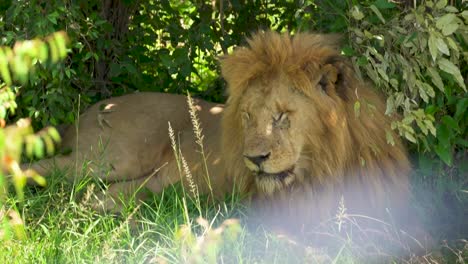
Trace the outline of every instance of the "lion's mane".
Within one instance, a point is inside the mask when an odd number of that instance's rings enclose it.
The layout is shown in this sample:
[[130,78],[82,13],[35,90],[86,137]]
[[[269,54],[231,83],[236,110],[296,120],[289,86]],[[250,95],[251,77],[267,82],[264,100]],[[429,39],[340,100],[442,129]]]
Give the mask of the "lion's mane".
[[[316,222],[333,216],[342,197],[349,211],[381,216],[387,212],[389,208],[397,210],[408,201],[408,177],[410,166],[403,144],[391,128],[391,118],[385,115],[385,102],[369,84],[359,79],[354,70],[338,50],[338,37],[308,33],[298,33],[293,35],[268,31],[256,33],[247,41],[248,45],[238,48],[230,55],[221,58],[222,76],[227,80],[229,97],[222,121],[223,133],[222,143],[227,172],[246,190],[252,192],[253,197],[268,203],[271,208],[283,206],[292,214],[300,214],[301,221]],[[305,117],[302,130],[306,137],[304,148],[308,150],[302,154],[308,162],[302,177],[292,185],[281,190],[273,197],[265,197],[255,186],[252,175],[243,163],[244,133],[241,122],[239,105],[243,99],[242,95],[249,89],[255,89],[250,85],[253,80],[260,78],[266,79],[278,72],[285,72],[291,82],[291,88],[309,99],[310,108],[315,108],[317,115],[310,117],[308,109],[299,109]],[[318,82],[334,103],[326,103],[313,95],[312,91]],[[326,133],[319,136],[309,133],[312,127],[320,123],[326,128]],[[268,87],[272,89],[280,89],[272,83]],[[387,142],[388,138],[393,138],[393,146]],[[262,100],[260,91],[258,100]],[[360,107],[356,108],[357,101]]]

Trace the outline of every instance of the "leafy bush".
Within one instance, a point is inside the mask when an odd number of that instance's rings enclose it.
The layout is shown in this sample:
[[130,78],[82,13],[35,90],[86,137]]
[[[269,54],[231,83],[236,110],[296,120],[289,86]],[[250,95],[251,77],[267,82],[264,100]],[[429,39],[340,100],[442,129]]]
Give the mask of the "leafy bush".
[[99,59],[105,57],[103,46],[113,46],[115,43],[108,43],[102,37],[113,28],[105,20],[100,17],[99,10],[94,7],[100,2],[95,1],[90,3],[52,0],[54,1],[13,1],[4,7],[5,11],[0,14],[0,30],[2,34],[0,45],[10,46],[16,41],[28,39],[38,36],[43,37],[60,30],[65,30],[71,41],[70,46],[73,56],[69,56],[65,62],[65,67],[40,65],[35,66],[35,72],[17,93],[18,108],[15,116],[11,116],[10,120],[16,120],[21,117],[31,117],[35,128],[66,123],[72,123],[80,109],[76,109],[78,94],[81,94],[82,104],[85,108],[91,97],[100,97],[95,80],[95,69]]
[[299,28],[309,28],[312,5],[313,1],[280,1],[276,3],[265,1],[145,1],[139,5],[138,10],[130,24],[128,44],[128,54],[135,62],[141,75],[140,82],[137,87],[144,90],[161,91],[177,93],[184,93],[188,90],[192,95],[200,95],[208,100],[223,101],[223,91],[224,83],[219,79],[218,68],[216,59],[218,55],[226,54],[232,47],[240,44],[250,33],[263,28],[270,28],[293,31]]
[[[62,31],[47,37],[44,41],[39,39],[17,42],[12,49],[8,47],[0,47],[0,173],[0,240],[11,237],[12,233],[19,238],[25,238],[21,217],[15,209],[6,209],[11,206],[5,204],[8,192],[9,182],[13,184],[20,201],[23,201],[23,189],[28,178],[31,178],[41,185],[45,184],[45,179],[31,170],[22,171],[19,164],[24,144],[27,156],[40,158],[44,156],[44,149],[49,155],[54,152],[55,144],[60,141],[60,136],[54,128],[45,129],[35,135],[28,119],[21,119],[14,125],[6,126],[5,118],[17,108],[15,91],[20,90],[13,83],[26,83],[35,67],[42,65],[51,65],[64,58],[67,54],[66,44],[67,40],[66,36]],[[11,181],[7,179],[7,175],[11,175]]]
[[466,76],[468,75],[468,11],[463,11],[448,5],[446,0],[433,1],[425,1],[416,8],[396,13],[388,18],[383,15],[396,8],[394,4],[384,1],[378,1],[367,7],[354,6],[349,13],[352,19],[350,34],[352,48],[344,51],[353,56],[359,71],[373,81],[387,96],[387,114],[402,113],[403,117],[401,121],[394,122],[393,126],[404,138],[418,145],[420,152],[433,151],[448,165],[452,165],[454,153],[467,147],[468,104]]
[[455,1],[459,9],[448,5],[445,0],[423,2],[412,9],[384,0],[350,2],[346,1],[280,1],[276,3],[261,1],[120,1],[114,0],[77,2],[55,1],[6,1],[0,8],[5,11],[0,20],[0,27],[4,36],[0,41],[0,45],[11,45],[14,39],[26,39],[30,36],[43,36],[64,28],[70,37],[72,53],[63,68],[53,67],[47,70],[40,65],[28,82],[17,94],[18,110],[10,119],[15,120],[22,116],[34,117],[33,124],[37,129],[48,124],[73,123],[79,110],[77,104],[85,108],[90,103],[111,95],[119,95],[134,90],[144,90],[183,93],[190,91],[193,95],[214,101],[224,101],[224,84],[218,75],[216,57],[230,51],[234,46],[239,45],[250,32],[267,27],[283,31],[316,30],[324,32],[349,32],[349,45],[343,52],[353,58],[362,75],[369,78],[388,96],[387,114],[401,113],[404,118],[393,126],[421,152],[429,151],[436,154],[448,165],[453,164],[453,155],[467,146],[466,82],[463,78],[468,74],[467,57],[467,11],[461,11],[466,4]]
[[[85,108],[90,103],[112,95],[120,95],[135,90],[144,90],[180,93],[188,91],[195,95],[216,101],[222,101],[224,84],[218,76],[216,57],[237,45],[251,32],[263,28],[271,28],[294,31],[299,28],[307,29],[314,26],[311,18],[318,13],[318,8],[314,5],[314,1],[282,1],[275,3],[251,0],[247,1],[122,1],[116,0],[96,1],[54,1],[9,1],[1,5],[0,28],[3,36],[0,40],[0,45],[11,45],[14,40],[23,40],[35,36],[44,36],[59,30],[65,30],[70,38],[72,55],[65,61],[65,67],[45,69],[41,66],[36,69],[36,73],[23,88],[17,98],[18,105],[17,114],[13,119],[23,116],[34,117],[33,122],[34,127],[39,128],[49,124],[54,125],[73,122],[80,109],[76,109],[78,104]],[[83,102],[77,103],[79,93]]]

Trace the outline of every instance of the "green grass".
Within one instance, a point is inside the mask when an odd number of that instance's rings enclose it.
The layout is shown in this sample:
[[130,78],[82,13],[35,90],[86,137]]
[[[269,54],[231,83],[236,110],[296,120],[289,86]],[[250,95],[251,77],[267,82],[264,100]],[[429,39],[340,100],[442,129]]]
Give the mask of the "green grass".
[[[228,219],[243,217],[246,209],[237,196],[227,197],[225,202],[212,202],[201,196],[202,216],[208,223],[199,220],[200,215],[194,201],[184,196],[180,185],[168,188],[164,193],[152,196],[147,202],[139,206],[129,205],[121,215],[99,214],[92,209],[93,192],[97,185],[88,180],[74,185],[66,181],[63,172],[57,172],[48,177],[48,186],[44,189],[29,188],[25,189],[26,203],[17,205],[25,220],[27,236],[25,240],[7,240],[0,245],[0,263],[174,263],[187,262],[204,263],[209,260],[224,263],[304,263],[307,257],[306,250],[297,245],[265,231],[249,231],[236,222],[223,222]],[[9,204],[17,204],[14,199],[10,199]]]
[[[93,194],[98,185],[94,184],[93,180],[87,179],[75,184],[66,181],[63,172],[56,172],[48,177],[48,186],[43,189],[29,188],[25,190],[25,202],[21,204],[11,198],[8,204],[17,206],[25,219],[27,238],[23,240],[12,239],[3,241],[0,245],[0,263],[205,263],[209,262],[216,263],[363,263],[364,259],[353,252],[352,248],[357,246],[348,241],[337,246],[338,250],[331,251],[291,240],[268,231],[248,229],[237,222],[227,219],[237,219],[248,220],[247,209],[240,198],[235,195],[227,197],[224,202],[211,202],[205,197],[200,197],[201,215],[194,201],[189,197],[185,197],[179,184],[167,189],[161,194],[152,195],[145,203],[138,206],[131,202],[120,215],[114,215],[98,213],[92,209]],[[426,257],[440,263],[467,259],[466,252],[459,252],[452,247],[445,247],[445,256],[437,257],[437,253],[431,253]],[[417,258],[407,263],[429,263]]]

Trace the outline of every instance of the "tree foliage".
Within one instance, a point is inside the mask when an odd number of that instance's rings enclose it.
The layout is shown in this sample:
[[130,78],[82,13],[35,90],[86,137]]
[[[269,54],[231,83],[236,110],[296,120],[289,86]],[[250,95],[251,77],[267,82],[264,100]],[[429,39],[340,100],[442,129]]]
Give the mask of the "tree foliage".
[[[447,4],[446,0],[434,1],[427,1],[413,9],[385,18],[383,13],[395,8],[394,4],[383,2],[365,7],[354,6],[351,11],[351,19],[350,35],[352,47],[349,51],[354,58],[358,69],[387,94],[387,114],[402,113],[403,119],[393,124],[402,136],[414,144],[418,144],[421,152],[429,150],[434,152],[448,165],[453,165],[453,155],[468,147],[467,137],[468,111],[467,83],[468,67],[468,11],[458,9]],[[365,19],[373,16],[375,19]]]
[[[318,0],[258,1],[254,0],[192,1],[165,0],[159,1],[113,0],[95,1],[20,0],[4,2],[0,7],[4,12],[0,15],[1,45],[11,46],[14,41],[44,36],[59,30],[65,30],[70,38],[71,55],[66,58],[65,67],[37,67],[33,76],[16,92],[18,108],[15,115],[9,118],[13,121],[24,116],[33,117],[33,125],[37,128],[50,124],[72,123],[80,111],[91,103],[112,95],[119,95],[134,91],[159,91],[175,93],[189,93],[214,101],[224,101],[224,83],[219,76],[217,58],[241,44],[251,32],[267,28],[294,33],[301,30],[342,33],[344,45],[343,53],[351,57],[362,76],[374,82],[388,97],[387,114],[401,114],[402,120],[393,125],[418,151],[434,153],[448,165],[453,164],[454,155],[466,148],[466,113],[467,39],[467,3],[463,1],[449,1],[455,6],[449,6],[446,0],[428,1],[390,1],[384,0],[342,1]],[[357,108],[365,101],[356,103]]]

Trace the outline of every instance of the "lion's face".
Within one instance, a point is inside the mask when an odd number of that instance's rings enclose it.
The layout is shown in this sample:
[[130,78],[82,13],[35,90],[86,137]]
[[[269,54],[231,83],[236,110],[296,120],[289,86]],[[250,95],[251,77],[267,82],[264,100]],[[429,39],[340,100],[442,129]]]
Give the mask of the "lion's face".
[[[347,209],[362,215],[387,216],[389,208],[395,209],[404,204],[408,195],[408,175],[410,168],[403,146],[391,129],[392,119],[385,115],[385,102],[368,84],[359,80],[352,66],[338,49],[336,37],[309,33],[288,34],[269,31],[257,33],[247,40],[248,46],[238,48],[230,55],[224,56],[220,59],[222,74],[226,81],[229,95],[222,119],[222,149],[225,171],[241,191],[251,195],[255,209],[262,216],[262,223],[271,221],[280,225],[281,229],[296,226],[303,232],[305,227],[331,218],[341,201],[345,202]],[[387,144],[388,136],[395,140],[394,146]],[[291,218],[299,222],[291,224]]]
[[[267,195],[273,198],[280,198],[291,190],[303,189],[311,187],[317,189],[330,186],[329,182],[344,184],[361,170],[377,170],[378,166],[372,163],[378,158],[381,163],[383,153],[388,149],[386,135],[390,129],[390,119],[384,115],[385,107],[381,98],[370,89],[366,89],[366,84],[357,79],[353,68],[336,48],[334,37],[305,33],[299,33],[293,36],[269,31],[257,34],[248,40],[248,45],[221,59],[222,76],[227,80],[229,96],[223,117],[223,139],[224,157],[229,170],[244,189],[259,192],[259,196]],[[395,153],[387,155],[389,165],[385,164],[385,174],[394,161],[403,161],[402,167],[407,168],[405,164],[406,158],[402,146],[392,149]],[[378,179],[372,188],[374,193],[375,186],[381,184]],[[365,177],[377,177],[364,172]],[[352,184],[361,185],[361,179]],[[257,189],[250,189],[253,183]]]
[[[277,190],[288,186],[298,179],[297,172],[300,168],[301,158],[305,141],[304,134],[319,134],[322,129],[321,125],[312,126],[308,125],[309,117],[314,115],[316,111],[308,98],[293,88],[292,83],[286,75],[278,73],[278,76],[264,80],[260,79],[252,82],[241,99],[240,108],[241,121],[243,130],[243,158],[246,166],[251,170],[258,189],[267,194],[271,194]],[[304,113],[303,109],[307,109],[308,113]],[[271,90],[272,85],[278,86]],[[306,128],[308,132],[304,133]]]

